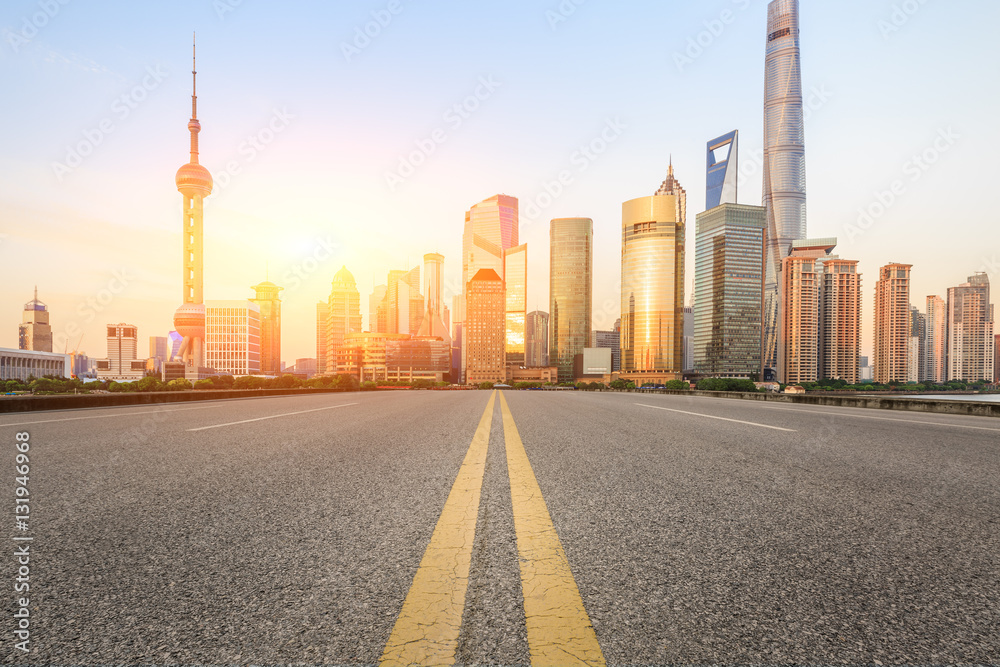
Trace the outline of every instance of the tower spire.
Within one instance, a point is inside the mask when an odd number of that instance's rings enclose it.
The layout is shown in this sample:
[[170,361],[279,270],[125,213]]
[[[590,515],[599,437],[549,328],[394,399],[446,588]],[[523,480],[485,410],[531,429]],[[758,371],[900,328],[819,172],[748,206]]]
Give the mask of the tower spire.
[[196,32],[193,35],[193,44],[192,73],[193,77],[192,100],[192,117],[188,126],[191,133],[191,155],[190,162],[194,164],[198,163],[199,148],[198,143],[198,134],[201,128],[197,116],[197,101],[196,84],[197,80],[196,61]]

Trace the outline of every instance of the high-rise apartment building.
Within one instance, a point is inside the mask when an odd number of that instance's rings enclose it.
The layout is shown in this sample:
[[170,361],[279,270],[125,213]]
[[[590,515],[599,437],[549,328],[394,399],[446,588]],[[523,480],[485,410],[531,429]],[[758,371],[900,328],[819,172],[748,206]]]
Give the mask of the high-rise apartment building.
[[344,266],[335,276],[332,282],[330,295],[328,301],[326,333],[326,362],[323,367],[325,373],[329,375],[336,374],[338,354],[347,334],[362,333],[361,297],[353,274]]
[[504,279],[506,294],[506,351],[507,363],[519,366],[525,365],[526,347],[527,281],[527,244],[504,250]]
[[559,382],[570,382],[574,380],[574,358],[586,348],[590,339],[593,303],[593,220],[588,218],[552,219],[550,226],[550,298],[549,321],[549,357],[551,365],[559,368]]
[[909,382],[918,383],[924,381],[924,372],[926,365],[927,319],[926,315],[920,312],[917,306],[910,306],[911,346],[908,371],[909,377]]
[[316,305],[316,323],[317,374],[322,375],[329,373],[333,373],[335,369],[327,367],[328,351],[328,332],[330,313],[328,302],[318,302]]
[[526,327],[526,355],[525,366],[535,368],[549,366],[549,314],[542,311],[534,311],[527,314]]
[[27,351],[53,352],[53,340],[48,307],[38,299],[38,292],[36,286],[33,299],[25,304],[22,316],[22,322],[19,326],[19,349]]
[[831,254],[836,245],[836,239],[794,240],[789,256],[784,259],[780,268],[778,352],[777,381],[787,384],[815,383],[819,378],[820,316],[820,290],[824,262],[836,258]]
[[505,286],[498,273],[492,269],[481,269],[466,286],[466,311],[464,351],[466,374],[466,383],[474,385],[486,382],[500,383],[506,380],[506,309]]
[[675,178],[672,163],[665,181],[655,195],[623,203],[621,322],[622,376],[640,385],[649,382],[656,383],[683,378],[683,328],[686,204],[686,193]]
[[853,386],[861,381],[861,295],[862,277],[858,270],[858,261],[832,258],[822,262],[822,272],[820,276],[819,327],[820,338],[819,342],[818,371],[819,379],[842,380]]
[[799,0],[773,0],[768,6],[765,76],[764,127],[764,205],[767,210],[768,224],[766,260],[764,315],[764,359],[765,375],[776,366],[778,351],[778,291],[780,266],[790,252],[792,241],[806,238],[806,177],[804,139],[804,113],[801,78]]
[[993,383],[1000,383],[1000,334],[996,334],[994,340],[994,372]]
[[261,346],[261,319],[260,306],[252,301],[212,301],[206,302],[206,323],[205,356],[208,366],[218,375],[247,376],[260,374]]
[[266,281],[250,288],[255,290],[255,297],[251,301],[259,306],[260,312],[261,345],[260,364],[260,373],[269,376],[279,376],[281,372],[281,305],[280,292],[284,289],[269,281]]
[[107,358],[97,360],[97,374],[99,379],[103,381],[131,382],[142,379],[146,373],[146,359],[138,359],[138,337],[137,328],[133,325],[121,323],[107,325]]
[[880,278],[876,286],[875,307],[875,340],[873,364],[873,378],[876,383],[886,384],[894,382],[906,383],[909,377],[910,319],[910,279],[912,265],[893,263],[880,268]]
[[714,377],[758,377],[761,370],[761,323],[765,236],[767,219],[764,207],[724,203],[696,216],[696,255],[693,312],[694,371],[700,375]]
[[948,381],[973,381],[992,380],[994,373],[994,308],[990,301],[990,282],[987,273],[976,273],[964,284],[948,289]]
[[926,332],[924,366],[921,381],[937,383],[945,383],[947,373],[947,330],[948,314],[946,301],[940,297],[932,295],[926,298]]

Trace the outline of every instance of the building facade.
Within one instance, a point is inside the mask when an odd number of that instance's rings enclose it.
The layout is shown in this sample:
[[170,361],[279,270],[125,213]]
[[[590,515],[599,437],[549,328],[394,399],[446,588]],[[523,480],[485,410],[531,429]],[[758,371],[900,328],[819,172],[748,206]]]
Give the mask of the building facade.
[[133,325],[121,323],[107,325],[107,358],[97,360],[97,375],[100,380],[110,380],[120,382],[129,382],[142,379],[146,374],[146,359],[138,359],[138,337],[137,328]]
[[316,305],[316,327],[317,373],[320,375],[325,375],[329,373],[333,373],[334,369],[327,367],[328,357],[328,331],[330,315],[329,302],[318,302]]
[[647,382],[660,382],[683,378],[683,326],[686,208],[686,192],[675,178],[672,163],[666,180],[655,195],[631,200],[623,204],[621,321],[622,379],[635,381],[639,386]]
[[977,273],[969,278],[968,282],[948,290],[948,380],[972,382],[983,380],[991,381],[994,374],[994,308],[990,301],[990,282],[987,273]]
[[419,337],[437,337],[447,341],[450,345],[451,339],[450,328],[446,320],[448,309],[443,305],[444,256],[437,253],[432,253],[424,256],[424,294],[426,302],[426,307],[418,333]]
[[260,374],[278,377],[281,373],[281,304],[280,293],[284,288],[268,281],[266,281],[251,288],[255,291],[255,298],[250,300],[260,307],[261,347]]
[[33,299],[25,304],[22,316],[22,322],[19,326],[19,349],[27,351],[53,352],[53,339],[50,321],[50,316],[47,306],[38,299],[38,291],[36,286]]
[[550,269],[549,358],[551,364],[559,368],[559,382],[568,382],[574,379],[573,359],[589,344],[591,329],[593,301],[593,221],[588,218],[553,219],[550,224]]
[[205,304],[206,318],[205,358],[209,366],[217,375],[230,375],[235,377],[261,374],[260,362],[261,358],[261,324],[260,307],[253,301],[210,301]]
[[792,241],[805,239],[807,234],[806,201],[806,173],[804,139],[804,113],[801,78],[799,0],[773,0],[768,6],[766,53],[765,58],[764,147],[764,205],[767,210],[767,236],[764,313],[764,360],[765,374],[777,364],[778,344],[778,299],[779,271],[783,260],[790,253]]
[[525,367],[549,367],[549,314],[542,311],[533,311],[527,315],[526,324],[526,354]]
[[504,279],[506,295],[506,355],[508,364],[520,366],[525,365],[526,357],[527,278],[527,245],[523,244],[504,251]]
[[693,312],[693,369],[696,374],[711,377],[757,377],[761,370],[761,325],[764,261],[764,248],[767,219],[764,207],[724,203],[696,216],[696,255]]
[[466,383],[474,385],[486,382],[501,383],[506,380],[506,303],[504,282],[493,269],[481,269],[466,286],[466,315],[464,348]]
[[621,368],[620,329],[610,331],[592,331],[589,343],[589,348],[598,348],[611,350],[611,372],[620,372]]
[[858,270],[859,261],[836,258],[824,261],[820,278],[819,330],[818,379],[843,380],[852,386],[861,382],[861,294],[862,277]]
[[815,382],[819,379],[820,309],[820,287],[824,261],[829,258],[836,245],[835,239],[793,241],[790,255],[783,260],[780,270],[779,299],[778,313],[779,317],[777,378],[779,382],[791,385]]
[[911,305],[910,309],[911,347],[916,346],[910,352],[909,366],[908,370],[909,376],[909,382],[918,383],[924,380],[924,372],[926,365],[927,319],[925,314],[921,313],[917,307]]
[[332,282],[330,295],[328,300],[326,332],[326,360],[322,371],[329,376],[335,374],[338,362],[339,349],[347,335],[362,332],[361,298],[353,274],[344,266],[335,276]]
[[947,377],[947,332],[948,314],[946,301],[939,296],[927,296],[926,303],[926,322],[925,363],[921,379],[923,381],[940,384],[945,382]]
[[910,281],[912,265],[893,263],[880,268],[880,278],[876,286],[875,305],[875,339],[873,363],[873,378],[876,383],[907,382],[909,378],[910,316]]
[[47,376],[55,376],[61,378],[69,378],[72,374],[70,356],[46,352],[0,348],[0,380],[16,380],[25,383],[30,377],[39,378]]

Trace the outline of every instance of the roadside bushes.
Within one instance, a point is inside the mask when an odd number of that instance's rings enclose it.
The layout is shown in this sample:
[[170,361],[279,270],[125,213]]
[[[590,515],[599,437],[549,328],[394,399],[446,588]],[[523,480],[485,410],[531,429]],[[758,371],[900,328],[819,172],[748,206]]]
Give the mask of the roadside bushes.
[[734,392],[758,393],[758,389],[753,381],[746,379],[720,378],[707,378],[697,382],[697,389],[701,391]]

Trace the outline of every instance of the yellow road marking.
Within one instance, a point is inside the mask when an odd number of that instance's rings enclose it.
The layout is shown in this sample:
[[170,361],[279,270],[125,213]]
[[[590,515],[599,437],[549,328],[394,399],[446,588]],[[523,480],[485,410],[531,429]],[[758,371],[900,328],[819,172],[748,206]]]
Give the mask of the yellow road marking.
[[493,392],[456,479],[383,653],[380,665],[455,665],[469,575],[496,393]]
[[564,665],[605,665],[604,658],[550,515],[505,398],[501,392],[501,404],[514,518],[520,565],[529,648],[533,667]]

